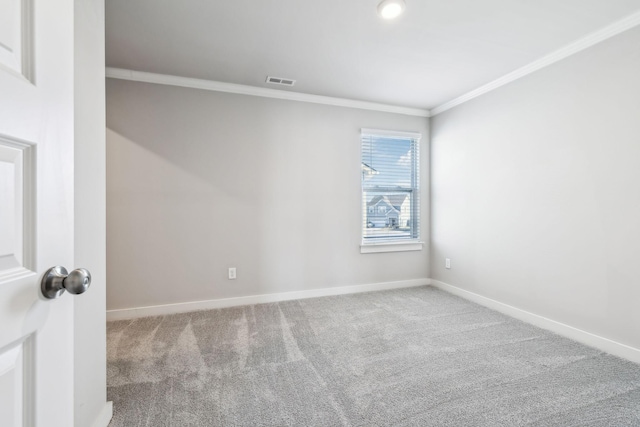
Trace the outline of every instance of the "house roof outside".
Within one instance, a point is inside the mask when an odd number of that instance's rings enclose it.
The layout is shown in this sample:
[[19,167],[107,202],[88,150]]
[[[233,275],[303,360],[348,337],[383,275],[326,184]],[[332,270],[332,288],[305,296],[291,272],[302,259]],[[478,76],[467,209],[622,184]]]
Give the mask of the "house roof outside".
[[399,211],[402,205],[408,196],[407,194],[393,194],[391,195],[378,195],[374,197],[368,202],[367,201],[367,206],[376,206],[379,202],[383,201],[395,209]]
[[379,174],[379,171],[378,171],[374,168],[363,162],[362,161],[361,166],[362,170],[367,176]]

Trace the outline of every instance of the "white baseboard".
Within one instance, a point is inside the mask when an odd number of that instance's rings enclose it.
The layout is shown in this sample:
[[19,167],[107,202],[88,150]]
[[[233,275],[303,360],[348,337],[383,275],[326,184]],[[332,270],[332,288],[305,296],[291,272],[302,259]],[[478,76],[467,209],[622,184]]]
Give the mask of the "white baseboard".
[[105,404],[101,412],[92,425],[92,427],[107,427],[112,418],[113,412],[113,402],[109,401],[105,403]]
[[435,287],[510,316],[523,321],[553,332],[573,340],[636,363],[640,363],[640,349],[635,348],[585,331],[518,308],[483,296],[431,278],[431,285]]
[[120,320],[179,313],[237,306],[274,302],[317,297],[396,289],[429,285],[431,279],[424,278],[390,282],[386,282],[370,284],[326,288],[249,296],[189,302],[161,305],[111,310],[107,310],[107,321]]

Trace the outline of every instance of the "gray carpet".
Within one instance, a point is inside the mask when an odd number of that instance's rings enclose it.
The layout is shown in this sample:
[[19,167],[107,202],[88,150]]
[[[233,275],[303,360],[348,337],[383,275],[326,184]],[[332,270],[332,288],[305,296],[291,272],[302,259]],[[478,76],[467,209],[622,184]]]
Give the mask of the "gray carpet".
[[640,366],[576,343],[430,287],[415,288],[311,299],[112,322],[108,323],[108,399],[114,401],[114,416],[110,426],[456,426],[640,426]]

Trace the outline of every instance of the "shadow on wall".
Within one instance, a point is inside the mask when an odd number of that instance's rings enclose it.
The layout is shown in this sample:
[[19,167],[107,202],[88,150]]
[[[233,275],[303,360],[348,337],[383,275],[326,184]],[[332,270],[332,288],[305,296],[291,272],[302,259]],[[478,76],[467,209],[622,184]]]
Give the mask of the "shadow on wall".
[[[425,130],[426,122],[421,118],[236,95],[215,93],[131,82],[107,80],[108,165],[108,264],[110,283],[107,306],[111,309],[388,281],[427,277],[427,257],[420,253],[360,256],[360,172],[359,129],[375,119],[392,128]],[[227,280],[227,268],[237,267],[237,280]]]

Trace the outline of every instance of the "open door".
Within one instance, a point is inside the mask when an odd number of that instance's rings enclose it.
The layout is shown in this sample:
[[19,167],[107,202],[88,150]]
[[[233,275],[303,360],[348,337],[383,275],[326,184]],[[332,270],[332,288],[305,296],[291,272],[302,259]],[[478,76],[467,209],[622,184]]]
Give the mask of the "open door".
[[[73,0],[0,0],[0,427],[26,426],[73,427],[73,370],[74,296],[66,291],[54,299],[45,298],[41,290],[41,282],[45,272],[55,265],[71,269],[74,256],[74,209],[73,48]],[[86,286],[89,279],[78,273],[64,283],[61,277],[50,282],[51,287],[65,286],[77,291]]]

